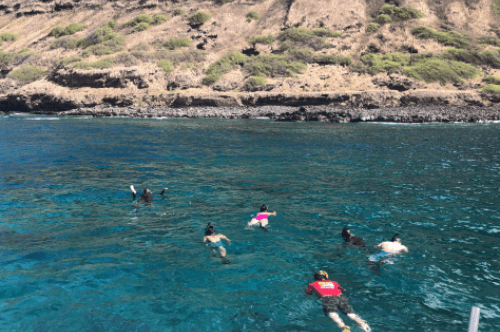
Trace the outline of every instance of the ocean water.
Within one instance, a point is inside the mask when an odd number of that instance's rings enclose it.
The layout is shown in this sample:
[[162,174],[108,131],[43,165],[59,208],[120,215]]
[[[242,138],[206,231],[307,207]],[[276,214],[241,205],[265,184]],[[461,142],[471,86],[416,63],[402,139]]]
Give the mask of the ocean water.
[[[423,125],[284,123],[263,120],[183,119],[119,119],[67,118],[11,115],[0,118],[0,331],[335,331],[339,330],[324,314],[319,300],[303,292],[316,270],[323,269],[344,288],[354,311],[369,323],[374,331],[466,331],[471,306],[481,307],[480,331],[497,331],[500,325],[500,124],[427,124]],[[393,264],[369,262],[368,256],[377,252],[373,246],[392,237],[397,231],[410,252],[395,258]],[[207,222],[233,241],[226,247],[231,264],[225,266],[201,243]],[[270,232],[243,229],[264,202],[278,215],[270,218]],[[153,206],[134,207],[128,186],[132,184],[140,191],[148,186],[154,193],[168,186],[167,194],[155,198]],[[344,247],[340,233],[345,224],[368,244],[368,249]],[[361,331],[347,316],[340,315],[353,331]]]

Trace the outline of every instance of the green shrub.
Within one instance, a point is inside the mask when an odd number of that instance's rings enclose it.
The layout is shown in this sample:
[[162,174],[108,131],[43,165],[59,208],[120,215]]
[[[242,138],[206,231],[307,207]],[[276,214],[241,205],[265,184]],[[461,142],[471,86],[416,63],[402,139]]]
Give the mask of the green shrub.
[[176,9],[174,11],[174,15],[181,15],[185,13],[185,10],[181,8]]
[[157,14],[155,14],[153,18],[154,22],[155,26],[156,25],[166,22],[168,19],[168,17],[163,15]]
[[380,9],[378,13],[390,16],[396,20],[405,20],[423,18],[425,15],[421,12],[415,9],[408,7],[402,6],[404,7],[394,6],[396,5],[384,4]]
[[149,25],[154,24],[154,20],[150,15],[146,14],[140,14],[133,19],[132,20],[125,23],[126,26],[134,27],[142,23],[146,23]]
[[255,47],[256,44],[261,44],[272,45],[276,39],[273,35],[270,34],[268,35],[257,36],[249,38],[249,43],[253,45]]
[[73,55],[73,56],[66,58],[64,58],[56,60],[56,63],[61,64],[68,65],[68,64],[81,61],[81,57],[77,55]]
[[500,42],[496,37],[490,36],[485,36],[483,37],[479,37],[477,40],[478,43],[483,46],[483,47],[487,45],[491,45],[495,46],[500,47]]
[[5,52],[0,50],[0,66],[13,65],[17,66],[27,61],[34,55],[36,55],[36,52],[32,51],[27,48],[24,48],[23,50],[15,52]]
[[290,49],[287,54],[292,61],[300,61],[305,63],[309,63],[313,62],[313,59],[314,53],[311,49],[307,48],[301,48],[295,47],[297,48]]
[[464,62],[450,61],[435,58],[431,58],[426,60],[417,62],[403,68],[403,73],[407,76],[418,80],[422,80],[427,83],[438,82],[443,85],[450,81],[455,83],[462,82],[466,79],[470,79],[478,76],[481,73],[473,66]]
[[174,64],[173,66],[172,62],[165,60],[161,60],[159,61],[158,62],[158,67],[159,67],[168,73],[168,72],[172,72],[170,71],[174,70]]
[[312,61],[319,64],[339,64],[345,66],[351,65],[352,59],[350,56],[340,56],[332,55],[318,54],[314,56]]
[[256,76],[252,76],[246,81],[245,85],[248,89],[250,87],[261,86],[265,86],[267,83],[266,79],[262,77]]
[[[280,32],[277,38],[280,42],[280,50],[283,51],[289,50],[297,47],[306,48],[311,48],[316,51],[321,50],[324,46],[324,37],[317,36],[314,31],[304,28],[290,28]],[[321,32],[318,33],[321,34]]]
[[134,49],[132,50],[137,51],[148,51],[151,47],[151,45],[145,42],[140,42],[132,48]]
[[114,57],[114,64],[121,64],[125,66],[126,67],[137,65],[137,60],[138,60],[133,54],[125,52],[122,52]]
[[493,84],[489,84],[480,89],[481,92],[496,94],[500,95],[500,85]]
[[110,28],[108,29],[114,30],[118,25],[118,24],[115,20],[111,20],[106,22],[100,27],[105,28]]
[[[200,63],[204,61],[206,56],[206,51],[198,50],[171,51],[162,50],[155,52],[154,57],[159,60],[163,59],[172,62],[175,67],[182,63]],[[145,53],[144,56],[148,56]]]
[[372,22],[368,24],[366,31],[368,33],[374,33],[378,31],[380,26],[379,24]]
[[226,52],[220,59],[213,63],[206,69],[206,75],[201,82],[205,85],[210,85],[218,81],[225,73],[229,72],[238,66],[244,64],[247,58],[245,55],[239,52]]
[[368,67],[358,63],[359,64],[355,64],[351,65],[350,70],[350,71],[354,72],[363,73],[367,73],[368,69]]
[[47,75],[47,71],[41,68],[32,66],[33,65],[27,64],[15,70],[9,75],[14,79],[15,79],[23,83],[30,83],[40,79],[45,76]]
[[150,25],[149,24],[145,22],[142,22],[134,26],[131,32],[132,33],[134,33],[144,31],[150,29]]
[[367,72],[372,75],[382,72],[386,72],[389,74],[394,73],[398,73],[402,70],[403,66],[408,65],[410,60],[408,55],[402,54],[397,54],[389,53],[382,56],[374,54],[367,54],[361,57],[360,61],[368,66]]
[[251,10],[253,11],[248,12],[246,16],[247,17],[247,21],[249,22],[253,20],[254,19],[258,19],[259,17],[259,16],[258,12]]
[[422,39],[435,39],[439,43],[446,46],[451,46],[457,48],[468,48],[470,45],[470,37],[465,36],[455,31],[443,32],[437,32],[432,28],[420,25],[416,27],[412,30],[412,34],[417,38]]
[[57,37],[61,36],[64,30],[64,27],[60,26],[56,26],[55,28],[52,28],[49,34],[49,36],[53,36],[57,38]]
[[8,32],[2,32],[4,33],[0,33],[0,41],[13,41],[17,40],[18,36],[18,35]]
[[198,11],[189,17],[189,21],[193,24],[202,24],[208,21],[212,16],[211,14],[203,12],[204,11]]
[[102,69],[108,68],[112,67],[114,63],[114,59],[111,57],[106,57],[104,58],[94,62],[88,62],[80,61],[73,64],[73,67],[79,69],[87,70]]
[[488,75],[482,80],[490,84],[500,85],[500,77],[492,76],[493,75]]
[[466,50],[453,48],[449,48],[438,57],[449,60],[461,61],[467,63],[475,65],[481,65],[488,66],[499,69],[500,67],[500,49],[492,50],[488,50],[480,52],[473,50]]
[[82,30],[86,27],[84,24],[80,24],[72,23],[68,25],[64,28],[63,35],[71,35]]
[[50,30],[49,36],[59,37],[67,35],[71,35],[77,32],[83,30],[86,26],[83,24],[71,23],[65,27],[59,26],[56,27]]
[[97,29],[94,33],[84,38],[78,39],[76,42],[76,46],[87,50],[81,55],[87,58],[90,54],[101,55],[106,55],[115,53],[120,51],[124,48],[125,44],[125,40],[124,36],[113,31],[109,25],[104,24],[101,28]]
[[307,64],[300,61],[294,61],[289,55],[261,54],[261,55],[249,57],[244,65],[244,70],[254,76],[270,77],[283,76],[294,76],[297,74],[301,74],[305,72],[307,68]]
[[53,49],[60,48],[69,49],[73,49],[77,48],[77,41],[75,37],[71,36],[64,36],[66,37],[61,37],[56,39],[51,45],[52,50]]
[[493,0],[492,7],[492,9],[495,15],[500,15],[500,0]]
[[318,28],[313,30],[313,34],[320,37],[340,37],[342,32],[330,31],[328,29],[322,28]]
[[184,47],[188,47],[191,45],[192,41],[191,39],[186,37],[181,37],[183,38],[174,38],[170,39],[164,43],[162,45],[165,47],[172,49]]
[[377,18],[377,22],[381,25],[388,23],[390,23],[392,20],[390,16],[386,14],[379,14]]

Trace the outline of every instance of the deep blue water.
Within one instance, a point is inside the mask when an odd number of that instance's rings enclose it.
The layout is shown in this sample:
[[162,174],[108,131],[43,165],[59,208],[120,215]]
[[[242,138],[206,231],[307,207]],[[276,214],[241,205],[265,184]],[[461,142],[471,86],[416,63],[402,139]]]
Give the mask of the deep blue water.
[[[343,287],[354,309],[376,331],[466,331],[471,306],[481,307],[480,331],[496,331],[500,325],[500,124],[397,125],[371,124],[279,123],[259,120],[183,119],[154,120],[67,118],[12,116],[0,119],[0,331],[338,331],[332,320],[324,316],[320,301],[303,293],[315,270],[324,269]],[[410,252],[395,259],[394,264],[370,264],[367,257],[376,251],[373,246],[392,237],[397,231]],[[201,242],[208,221],[234,242],[226,247],[232,264],[223,266]],[[138,191],[149,186],[154,192],[169,186],[166,196],[155,198],[154,207],[141,207],[135,212],[128,186],[133,183]],[[279,215],[270,218],[270,232],[243,229],[264,202]],[[343,247],[340,232],[346,224],[371,247],[367,250]],[[351,320],[341,315],[353,331],[360,331]]]

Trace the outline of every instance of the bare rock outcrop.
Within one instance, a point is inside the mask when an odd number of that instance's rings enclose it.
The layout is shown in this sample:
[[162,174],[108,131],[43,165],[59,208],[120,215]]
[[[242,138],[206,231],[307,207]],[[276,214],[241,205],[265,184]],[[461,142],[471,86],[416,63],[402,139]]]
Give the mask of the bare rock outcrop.
[[47,77],[48,80],[62,86],[71,87],[111,88],[126,88],[133,85],[140,89],[148,88],[150,83],[153,82],[155,71],[148,72],[141,68],[118,68],[87,71],[59,65]]

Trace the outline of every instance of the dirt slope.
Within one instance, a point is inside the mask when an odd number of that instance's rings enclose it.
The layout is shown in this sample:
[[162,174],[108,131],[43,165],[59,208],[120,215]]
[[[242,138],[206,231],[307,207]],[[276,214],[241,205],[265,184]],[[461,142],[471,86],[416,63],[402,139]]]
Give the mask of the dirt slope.
[[[305,94],[368,93],[377,100],[377,107],[384,106],[386,95],[392,91],[394,96],[386,106],[424,103],[430,94],[439,94],[438,103],[488,105],[498,101],[497,94],[479,91],[487,83],[482,81],[486,75],[498,75],[499,66],[482,55],[479,63],[472,63],[478,72],[466,79],[456,78],[433,82],[410,74],[409,68],[418,54],[429,53],[438,58],[450,47],[434,38],[419,39],[412,30],[420,25],[432,28],[437,32],[457,32],[471,43],[461,49],[470,52],[496,52],[500,46],[500,0],[437,1],[425,0],[389,1],[293,0],[173,1],[151,0],[0,0],[0,44],[0,111],[26,111],[43,108],[44,102],[59,111],[105,103],[116,105],[172,105],[172,100],[177,100],[177,106],[188,106],[194,99],[182,96],[203,96],[203,100],[220,100],[223,96],[245,94],[284,96]],[[285,48],[283,40],[276,40],[269,44],[249,44],[249,37],[272,35],[279,38],[280,32],[295,28],[304,28],[319,35],[323,44],[311,47],[314,36]],[[421,18],[401,19],[391,16],[392,21],[378,26],[378,32],[370,31],[384,5],[413,8],[423,14]],[[370,54],[381,56],[390,53],[407,55],[411,62],[395,66],[384,62],[382,71],[376,73],[362,57]],[[219,65],[221,71],[215,82],[205,79],[213,66],[227,52],[240,52],[246,55],[245,59],[226,67]],[[164,15],[168,21],[150,24],[147,30],[134,32],[135,26],[125,24],[137,18],[139,14]],[[84,27],[58,38],[49,34],[56,26],[64,28],[70,24],[80,24]],[[212,16],[203,24],[197,24],[189,18],[200,10]],[[166,42],[177,37],[193,41],[187,46],[165,46]],[[117,23],[111,30],[100,29],[104,23],[113,20]],[[488,44],[479,43],[480,39],[488,36],[499,41]],[[328,98],[316,97],[314,103],[336,103]],[[339,32],[341,36],[323,35],[318,29]],[[266,80],[256,84],[249,84],[253,75]],[[309,55],[296,55],[298,50],[311,50]],[[272,103],[279,103],[287,98],[272,97]],[[337,63],[340,56],[349,59],[348,63]],[[271,59],[282,56],[280,67]],[[248,15],[252,10],[259,16],[249,20]],[[104,39],[107,32],[109,36],[109,46]],[[238,104],[239,97],[228,98]],[[82,39],[92,42],[83,45]],[[351,97],[341,102],[350,103]],[[357,100],[356,106],[365,106]]]

